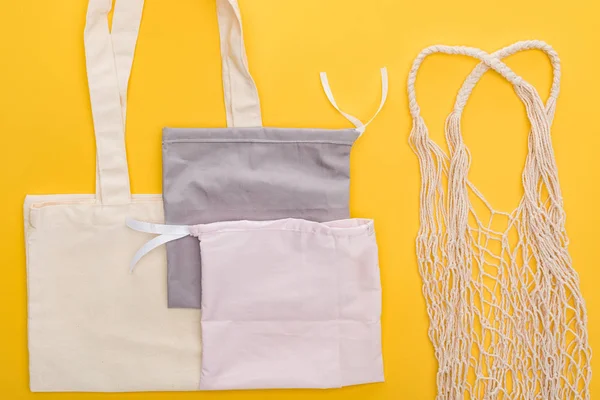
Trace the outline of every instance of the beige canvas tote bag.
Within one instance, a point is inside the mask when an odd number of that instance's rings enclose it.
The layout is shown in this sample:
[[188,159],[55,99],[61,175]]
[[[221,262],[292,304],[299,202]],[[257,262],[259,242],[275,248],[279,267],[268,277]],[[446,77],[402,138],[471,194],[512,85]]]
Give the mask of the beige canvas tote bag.
[[28,318],[30,386],[31,391],[136,391],[197,390],[201,371],[200,346],[200,310],[168,310],[167,305],[165,252],[158,249],[146,258],[146,266],[134,275],[129,273],[128,263],[146,239],[125,226],[126,217],[157,221],[163,219],[163,205],[160,195],[131,195],[124,137],[126,92],[144,0],[121,0],[116,3],[111,33],[107,24],[112,0],[90,0],[84,37],[88,77],[97,149],[97,193],[89,195],[57,195],[27,196],[24,207],[28,289]]

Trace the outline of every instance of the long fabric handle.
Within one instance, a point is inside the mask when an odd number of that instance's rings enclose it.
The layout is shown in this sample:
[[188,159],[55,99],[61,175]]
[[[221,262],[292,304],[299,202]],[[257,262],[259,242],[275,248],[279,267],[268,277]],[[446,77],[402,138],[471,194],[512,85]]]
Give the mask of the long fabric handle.
[[123,120],[125,124],[126,119],[127,97],[128,85],[132,67],[135,50],[137,42],[144,4],[144,0],[120,0],[115,3],[111,34],[119,84],[119,88]]
[[144,1],[138,0],[118,0],[114,15],[113,38],[109,29],[108,15],[112,7],[112,0],[89,0],[84,39],[88,80],[96,141],[97,165],[97,197],[102,204],[125,204],[131,200],[125,140],[125,132],[126,94]]
[[[114,6],[114,12],[112,24],[112,28],[110,33],[115,57],[119,87],[120,101],[124,130],[126,130],[126,119],[128,86],[139,29],[144,4],[144,0],[128,0],[126,1],[118,1]],[[96,195],[97,199],[101,200],[101,192],[99,167],[99,163],[96,161]]]
[[220,43],[222,63],[222,74],[227,121],[227,127],[257,127],[262,126],[262,121],[260,105],[257,88],[249,70],[243,35],[242,20],[237,0],[217,0],[217,13],[220,37]]

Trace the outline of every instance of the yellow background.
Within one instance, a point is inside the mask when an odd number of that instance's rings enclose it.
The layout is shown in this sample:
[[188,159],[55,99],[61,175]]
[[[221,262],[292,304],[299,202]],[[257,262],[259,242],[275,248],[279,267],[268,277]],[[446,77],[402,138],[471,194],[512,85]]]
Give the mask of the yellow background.
[[[412,60],[423,47],[438,43],[476,46],[490,52],[521,39],[543,39],[555,47],[563,61],[562,89],[553,130],[553,138],[566,207],[571,245],[570,249],[588,307],[591,345],[600,350],[600,273],[599,268],[600,192],[600,56],[600,32],[597,24],[600,7],[596,1],[530,0],[483,1],[479,0],[240,0],[250,66],[261,96],[264,124],[270,126],[341,128],[350,126],[329,104],[320,87],[317,73],[326,70],[339,103],[345,110],[365,119],[374,111],[379,100],[379,66],[387,66],[390,74],[390,97],[383,111],[355,146],[352,154],[351,215],[376,219],[384,290],[383,337],[386,383],[326,391],[281,391],[259,392],[115,394],[31,394],[28,389],[26,310],[26,280],[21,207],[26,194],[92,193],[94,188],[94,143],[83,48],[86,0],[0,0],[0,267],[0,399],[92,399],[166,399],[195,398],[218,399],[434,399],[436,363],[426,334],[428,325],[414,251],[414,238],[418,228],[419,163],[407,144],[411,123],[407,107],[405,80]],[[225,126],[225,118],[220,77],[220,62],[214,0],[147,0],[130,84],[127,141],[133,193],[160,193],[160,139],[162,126],[197,127]],[[497,209],[514,209],[521,194],[520,177],[526,150],[527,125],[524,110],[508,83],[489,72],[477,87],[464,114],[464,136],[474,158],[470,176]],[[434,56],[427,60],[417,81],[418,98],[432,135],[441,144],[443,124],[460,84],[476,62],[462,57]],[[531,51],[508,58],[507,63],[547,95],[550,84],[550,64],[540,52]],[[592,382],[592,393],[600,396],[600,377]]]

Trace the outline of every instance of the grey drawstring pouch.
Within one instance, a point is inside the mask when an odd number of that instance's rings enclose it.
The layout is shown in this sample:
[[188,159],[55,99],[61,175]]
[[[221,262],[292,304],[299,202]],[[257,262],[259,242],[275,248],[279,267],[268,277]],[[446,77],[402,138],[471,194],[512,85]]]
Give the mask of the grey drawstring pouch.
[[[351,146],[359,134],[354,130],[324,130],[260,128],[198,129],[178,129],[166,128],[163,133],[163,192],[166,223],[191,225],[234,220],[270,220],[290,217],[321,222],[349,218],[349,157]],[[201,283],[200,250],[196,237],[187,237],[167,244],[168,270],[168,298],[170,307],[201,307],[200,287]]]
[[[349,157],[351,147],[367,125],[342,112],[358,128],[338,130],[314,129],[268,128],[262,127],[259,101],[255,85],[248,71],[238,6],[236,0],[218,0],[217,4],[223,65],[223,76],[228,128],[207,128],[199,129],[165,128],[163,132],[163,193],[166,224],[189,225],[235,220],[271,220],[285,218],[297,218],[321,222],[349,218]],[[173,308],[201,308],[201,256],[197,238],[187,237],[167,244],[168,280],[168,307]],[[326,76],[322,73],[321,78],[327,97],[337,109]],[[387,72],[382,68],[382,82],[383,86],[381,108],[387,93]]]

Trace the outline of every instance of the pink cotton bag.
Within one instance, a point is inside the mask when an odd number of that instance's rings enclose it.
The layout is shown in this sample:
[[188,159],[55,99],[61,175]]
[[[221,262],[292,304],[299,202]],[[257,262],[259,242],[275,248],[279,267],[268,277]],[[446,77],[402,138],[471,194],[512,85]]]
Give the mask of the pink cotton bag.
[[161,225],[129,220],[127,226],[138,231],[159,234],[138,252],[132,263],[137,263],[144,254],[161,244],[190,235],[198,238],[202,254],[202,311],[201,324],[203,348],[200,390],[292,388],[330,388],[384,381],[381,345],[381,289],[377,249],[373,221],[366,219],[350,219],[321,223],[298,219],[284,219],[272,221],[233,221],[191,226]]

